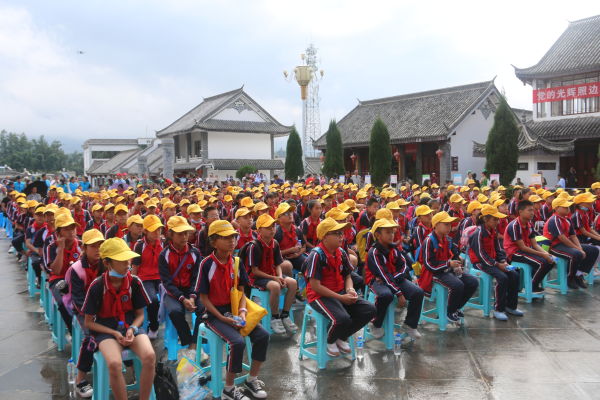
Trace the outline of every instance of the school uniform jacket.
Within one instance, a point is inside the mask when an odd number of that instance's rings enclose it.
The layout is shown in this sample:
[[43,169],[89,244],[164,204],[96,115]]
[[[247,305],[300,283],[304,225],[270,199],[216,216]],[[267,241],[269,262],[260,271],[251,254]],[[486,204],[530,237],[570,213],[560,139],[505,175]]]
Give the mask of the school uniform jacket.
[[500,261],[507,259],[506,254],[503,249],[500,247],[497,233],[494,228],[492,231],[488,231],[486,227],[482,225],[480,225],[469,238],[469,253],[468,255],[472,264],[481,263],[491,267],[498,267]]
[[277,225],[275,234],[274,238],[278,243],[281,250],[286,250],[293,247],[297,246],[298,241],[302,242],[300,247],[305,246],[306,241],[302,232],[299,228],[292,224],[292,228],[289,232],[285,231],[281,225]]
[[305,277],[307,284],[307,294],[309,303],[320,299],[321,295],[313,291],[310,282],[310,278],[314,278],[321,281],[321,284],[336,293],[341,292],[345,287],[345,279],[351,273],[352,269],[347,256],[342,256],[343,249],[339,248],[332,254],[327,251],[323,245],[319,246],[325,255],[325,261],[316,250],[312,250],[305,262],[307,267],[305,273]]
[[92,217],[88,210],[82,209],[82,212],[79,214],[75,212],[75,210],[71,211],[73,218],[80,226],[76,228],[77,232],[77,235],[80,236],[85,232],[86,227],[88,223],[92,218]]
[[[171,244],[163,249],[159,257],[159,274],[163,285],[169,295],[181,302],[185,299],[183,291],[192,288],[193,284],[196,280],[199,272],[199,267],[202,256],[198,250],[192,246],[187,245],[183,252],[179,253]],[[185,260],[182,267],[173,279],[170,278],[175,272],[185,256]],[[189,298],[196,298],[198,293],[190,291]]]
[[283,263],[283,259],[278,242],[274,239],[272,239],[272,259],[269,254],[271,253],[264,248],[269,247],[264,240],[259,236],[258,241],[262,247],[262,259],[259,257],[260,253],[253,242],[248,245],[246,252],[247,271],[249,278],[249,283],[252,285],[257,278],[253,273],[252,268],[257,266],[261,272],[274,276],[276,275],[276,271],[275,266],[281,265]]
[[84,233],[88,231],[88,230],[95,229],[101,231],[101,225],[105,223],[104,219],[101,219],[99,223],[96,223],[94,219],[92,217],[92,219],[88,221],[85,227]]
[[111,228],[106,231],[105,235],[105,239],[107,240],[111,238],[122,238],[124,239],[128,232],[128,227],[126,226],[122,227],[115,223]]
[[394,295],[398,296],[402,294],[401,290],[396,282],[404,280],[404,274],[408,269],[406,261],[403,255],[395,246],[391,249],[385,247],[376,240],[369,250],[367,257],[366,264],[367,268],[366,273],[366,281],[370,286],[377,277],[391,290]]
[[[452,241],[452,239],[447,235],[442,241],[436,236],[438,244],[437,250],[432,238],[435,234],[434,232],[426,237],[421,247],[422,257],[425,268],[434,273],[448,273],[453,271],[449,263],[450,260],[459,260],[459,251],[456,245]],[[451,244],[449,249],[449,243]]]
[[160,254],[163,250],[163,245],[160,239],[152,247],[147,241],[145,237],[136,242],[133,251],[140,255],[132,260],[132,264],[137,266],[137,276],[144,281],[161,280],[158,268]]
[[547,222],[544,228],[543,236],[550,240],[551,240],[551,248],[560,243],[561,243],[557,236],[563,235],[569,238],[569,236],[575,235],[573,225],[569,219],[561,217],[556,214],[554,214]]
[[531,248],[532,239],[534,240],[537,235],[529,222],[524,227],[521,223],[520,218],[516,218],[508,224],[504,236],[503,246],[509,260],[511,260],[513,255],[520,250],[519,246],[516,243],[517,240],[522,240],[525,246]]
[[[214,306],[224,306],[230,304],[230,292],[235,283],[234,266],[235,259],[230,255],[227,263],[223,264],[219,262],[214,253],[204,259],[200,264],[198,274],[192,291],[195,293],[208,295],[209,299]],[[240,258],[238,268],[238,286],[244,286],[248,284],[248,277],[245,266]]]
[[[75,239],[70,249],[65,246],[63,250],[63,263],[61,271],[56,275],[53,271],[49,278],[49,282],[56,281],[54,280],[64,279],[65,275],[71,264],[77,262],[82,252],[82,243],[79,239]],[[48,268],[51,270],[50,266],[55,260],[59,250],[57,242],[53,241],[48,247],[47,252],[48,255],[46,260]]]
[[97,276],[97,271],[98,263],[91,266],[84,254],[80,259],[81,265],[86,275],[85,281],[81,279],[77,273],[73,270],[71,270],[69,291],[71,295],[73,309],[83,315],[83,307],[88,290],[90,286]]

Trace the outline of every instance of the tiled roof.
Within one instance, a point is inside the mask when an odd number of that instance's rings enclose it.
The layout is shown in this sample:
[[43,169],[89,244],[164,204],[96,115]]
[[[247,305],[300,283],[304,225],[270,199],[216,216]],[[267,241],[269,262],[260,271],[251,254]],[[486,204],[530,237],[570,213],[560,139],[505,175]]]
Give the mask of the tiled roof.
[[545,139],[552,140],[578,139],[591,138],[600,138],[600,117],[580,117],[576,118],[564,118],[555,120],[537,121],[527,121],[527,128],[536,135]]
[[90,165],[86,173],[89,173],[100,167],[102,165],[108,161],[102,160],[104,161],[96,160]]
[[[338,122],[344,147],[350,147],[356,145],[369,145],[371,130],[376,119],[380,116],[389,129],[391,143],[406,143],[420,141],[426,141],[445,140],[460,124],[477,107],[493,92],[498,93],[492,80],[478,83],[367,101],[359,101],[359,105]],[[313,143],[315,148],[322,149],[326,148],[325,133]]]
[[137,145],[139,140],[135,139],[88,139],[83,143],[82,147],[86,147],[93,144],[100,145],[104,144],[113,145]]
[[[283,125],[278,122],[243,91],[243,87],[238,89],[215,96],[207,98],[200,104],[164,129],[156,133],[157,137],[167,137],[188,132],[196,128],[210,130],[220,130],[222,125],[230,130],[246,132],[267,133],[288,134],[292,128]],[[216,113],[228,106],[240,97],[244,97],[246,99],[259,109],[261,114],[267,118],[271,122],[256,123],[258,122],[241,121],[237,124],[231,124],[237,121],[230,121],[210,120]],[[223,122],[230,123],[230,124],[222,124]],[[268,129],[266,125],[271,125]],[[247,129],[256,129],[254,130],[245,130]]]
[[310,173],[312,174],[316,174],[320,175],[322,173],[321,168],[322,168],[322,164],[320,158],[321,157],[306,157],[306,161],[305,174]]
[[[157,148],[147,155],[147,164],[149,171],[152,171],[152,166],[158,162],[159,160],[162,169],[162,145],[158,145]],[[128,173],[131,174],[138,174],[138,166],[137,162],[129,169]]]
[[232,170],[236,170],[245,165],[250,165],[257,169],[283,169],[284,165],[281,159],[254,159],[256,160],[248,159],[212,159],[208,161],[213,165],[215,170],[223,170],[227,169]]
[[524,81],[537,77],[549,77],[582,73],[594,71],[600,69],[600,15],[572,22],[570,22],[568,27],[537,64],[528,68],[519,68],[515,67],[515,73],[517,77]]
[[126,150],[119,153],[109,160],[94,170],[90,170],[89,173],[96,175],[103,174],[111,174],[114,172],[118,172],[117,170],[121,165],[129,160],[142,150],[135,148],[137,149]]

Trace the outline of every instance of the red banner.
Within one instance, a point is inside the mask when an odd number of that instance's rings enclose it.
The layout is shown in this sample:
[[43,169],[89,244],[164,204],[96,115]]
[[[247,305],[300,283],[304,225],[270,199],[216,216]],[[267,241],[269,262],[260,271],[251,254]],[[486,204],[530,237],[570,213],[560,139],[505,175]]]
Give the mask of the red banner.
[[599,90],[600,82],[591,82],[582,84],[535,90],[533,92],[533,103],[541,103],[566,100],[587,98],[600,96]]
[[408,154],[417,154],[418,144],[416,143],[412,144],[405,144],[405,153]]

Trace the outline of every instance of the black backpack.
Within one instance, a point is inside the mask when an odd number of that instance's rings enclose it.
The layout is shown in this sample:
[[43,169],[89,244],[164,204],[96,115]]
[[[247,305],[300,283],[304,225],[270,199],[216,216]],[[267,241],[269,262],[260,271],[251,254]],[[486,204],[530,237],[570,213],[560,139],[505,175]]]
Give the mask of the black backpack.
[[156,397],[157,400],[179,400],[179,395],[177,383],[169,368],[164,366],[164,364],[161,357],[161,360],[157,364],[155,368],[154,388]]
[[[250,244],[255,244],[255,249],[258,253],[259,259],[262,259],[263,248],[258,239],[255,239],[251,241],[244,244],[240,250],[238,254],[239,258],[243,263],[248,273],[249,268],[249,264],[247,261],[247,249]],[[246,285],[244,288],[247,297],[249,298],[251,290],[250,286]]]

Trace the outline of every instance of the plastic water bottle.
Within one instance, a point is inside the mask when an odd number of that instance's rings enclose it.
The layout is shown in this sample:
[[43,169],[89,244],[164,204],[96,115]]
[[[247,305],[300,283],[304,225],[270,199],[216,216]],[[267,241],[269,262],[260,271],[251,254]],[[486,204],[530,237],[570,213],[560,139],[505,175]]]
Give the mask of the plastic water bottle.
[[511,265],[507,265],[506,267],[507,271],[513,271],[517,268],[516,267]]
[[76,380],[76,368],[74,364],[72,359],[70,359],[69,358],[67,367],[68,379],[68,384],[70,385],[74,385]]
[[553,263],[557,263],[558,262],[558,258],[555,256],[551,256],[551,259],[555,262]]
[[226,317],[231,318],[234,320],[234,324],[240,326],[244,327],[245,326],[245,322],[241,317],[232,315],[230,312],[227,312],[223,315]]
[[363,338],[360,334],[357,339],[357,346],[356,353],[356,357],[359,361],[363,359]]
[[125,326],[123,321],[119,321],[118,324],[117,330],[124,338],[126,335],[126,331]]
[[394,347],[394,354],[397,356],[401,355],[401,335],[398,333],[397,332],[395,336]]

